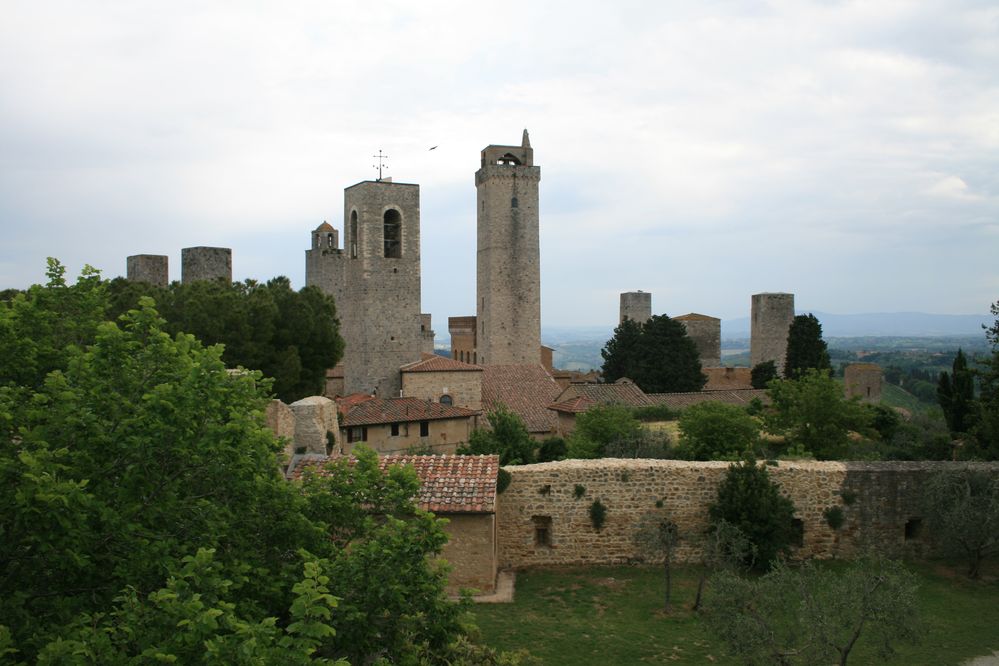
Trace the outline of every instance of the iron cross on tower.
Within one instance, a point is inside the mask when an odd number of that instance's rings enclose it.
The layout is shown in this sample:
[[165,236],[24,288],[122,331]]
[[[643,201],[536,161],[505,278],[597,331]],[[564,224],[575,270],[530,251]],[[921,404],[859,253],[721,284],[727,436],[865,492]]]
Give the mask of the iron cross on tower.
[[377,155],[371,156],[377,160],[377,164],[373,164],[372,167],[378,169],[378,181],[382,181],[383,171],[383,167],[388,167],[384,162],[389,156],[384,154],[380,148]]

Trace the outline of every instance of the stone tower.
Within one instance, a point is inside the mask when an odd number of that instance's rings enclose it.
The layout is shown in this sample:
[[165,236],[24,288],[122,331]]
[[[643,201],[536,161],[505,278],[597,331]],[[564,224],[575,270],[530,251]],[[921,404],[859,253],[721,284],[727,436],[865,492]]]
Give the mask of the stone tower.
[[779,375],[782,375],[785,361],[789,328],[794,318],[794,295],[790,293],[763,293],[752,295],[750,357],[750,366],[754,367],[760,363],[773,360]]
[[126,258],[126,279],[133,282],[145,282],[157,287],[164,288],[168,287],[168,256],[162,255],[133,255]]
[[653,294],[639,290],[634,292],[624,292],[620,294],[620,310],[619,323],[622,323],[627,317],[640,324],[644,324],[651,317],[652,311],[651,301]]
[[720,366],[720,319],[697,313],[691,313],[674,318],[684,324],[687,334],[694,342],[698,350],[702,367],[707,368]]
[[344,387],[346,393],[364,392],[386,397],[398,396],[401,388],[400,366],[419,360],[428,322],[421,317],[420,264],[420,202],[418,185],[397,183],[385,179],[377,181],[363,181],[344,190],[344,248],[338,248],[338,233],[326,222],[313,231],[311,247],[306,253],[306,285],[316,285],[334,298],[345,344],[344,361]]
[[540,363],[540,288],[539,199],[540,167],[534,165],[528,131],[524,130],[521,146],[489,145],[481,153],[481,167],[475,174],[477,195],[477,354],[479,363],[491,365]]
[[846,366],[844,370],[844,384],[845,394],[847,398],[859,397],[862,402],[873,404],[879,403],[881,399],[883,376],[882,370],[879,365],[871,363],[854,363]]
[[232,283],[232,253],[230,248],[200,246],[200,247],[182,248],[181,264],[182,284],[189,284],[198,281],[207,281],[221,279],[228,283]]

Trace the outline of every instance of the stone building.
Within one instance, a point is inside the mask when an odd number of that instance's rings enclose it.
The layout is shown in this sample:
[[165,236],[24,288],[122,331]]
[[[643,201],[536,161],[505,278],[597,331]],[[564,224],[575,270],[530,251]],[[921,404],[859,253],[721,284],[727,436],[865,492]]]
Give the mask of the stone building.
[[788,331],[794,318],[794,295],[790,293],[761,293],[752,295],[750,357],[750,368],[767,361],[774,361],[778,374],[782,375],[786,356]]
[[227,284],[232,282],[232,252],[230,248],[199,246],[195,247],[183,248],[181,252],[181,280],[183,284],[188,284],[198,281],[224,280]]
[[477,331],[476,316],[471,316],[448,317],[448,324],[451,341],[451,358],[465,363],[478,364],[478,357],[476,345]]
[[142,254],[144,255],[133,255],[126,258],[126,279],[133,282],[145,282],[157,287],[164,288],[168,287],[169,277],[168,265],[169,261],[168,256]]
[[685,314],[674,318],[684,324],[687,334],[694,342],[698,350],[702,367],[707,368],[720,366],[721,351],[720,334],[720,319],[697,313]]
[[482,410],[482,383],[483,367],[433,355],[421,361],[406,365],[401,368],[403,396],[422,399],[475,410]]
[[535,166],[528,134],[525,129],[521,146],[490,145],[481,151],[481,166],[475,175],[477,194],[477,362],[486,365],[539,363],[540,334],[539,166]]
[[379,453],[390,454],[401,453],[420,448],[435,453],[454,453],[457,447],[468,442],[470,435],[481,412],[413,397],[379,398],[363,394],[355,394],[341,399],[337,403],[343,415],[341,426],[341,438],[344,443],[344,451],[349,453],[355,445],[362,442]]
[[883,376],[882,370],[879,365],[871,363],[854,363],[846,366],[844,370],[844,390],[847,398],[859,397],[862,402],[877,404],[881,399]]
[[634,321],[640,324],[644,324],[652,316],[652,294],[640,290],[633,292],[624,292],[620,294],[620,310],[619,323],[623,322],[626,318]]
[[344,247],[340,249],[338,232],[326,221],[312,232],[311,248],[306,251],[306,285],[315,285],[334,298],[345,344],[344,360],[344,392],[373,393],[383,397],[398,396],[401,388],[399,366],[419,360],[429,341],[432,350],[433,332],[429,328],[429,316],[421,314],[420,267],[420,194],[418,185],[397,183],[385,180],[363,181],[344,190]]

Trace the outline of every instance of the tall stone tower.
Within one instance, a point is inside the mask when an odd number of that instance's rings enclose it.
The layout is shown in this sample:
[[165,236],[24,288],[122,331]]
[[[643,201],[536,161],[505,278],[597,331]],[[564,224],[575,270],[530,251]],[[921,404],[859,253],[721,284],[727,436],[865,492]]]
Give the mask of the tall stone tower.
[[232,283],[232,252],[230,248],[198,246],[200,247],[183,248],[181,252],[181,262],[182,284],[188,284],[198,281],[208,281],[221,279],[228,283]]
[[685,315],[674,317],[674,319],[683,323],[686,329],[687,335],[694,341],[699,353],[701,363],[704,368],[717,367],[721,366],[720,337],[720,319],[697,313],[690,313]]
[[643,324],[651,318],[652,310],[652,293],[640,291],[632,292],[624,292],[620,294],[620,310],[619,323],[622,323],[626,318],[631,319],[639,324]]
[[778,373],[782,375],[785,361],[789,328],[794,318],[794,295],[790,293],[763,293],[752,295],[750,357],[751,367],[770,360],[775,362]]
[[401,386],[399,367],[419,360],[425,323],[421,317],[420,264],[420,202],[418,185],[397,183],[384,179],[377,181],[363,181],[344,190],[344,248],[339,248],[337,231],[325,223],[312,232],[312,246],[306,253],[306,284],[317,286],[334,297],[345,343],[344,361],[344,383],[346,393],[364,392],[386,397],[398,396]]
[[129,255],[126,260],[126,279],[133,282],[145,282],[158,287],[164,288],[168,287],[168,256],[162,255]]
[[477,194],[477,337],[478,363],[490,365],[540,363],[540,292],[539,193],[540,167],[534,165],[528,133],[525,128],[520,146],[489,145],[481,153],[481,167],[475,174]]

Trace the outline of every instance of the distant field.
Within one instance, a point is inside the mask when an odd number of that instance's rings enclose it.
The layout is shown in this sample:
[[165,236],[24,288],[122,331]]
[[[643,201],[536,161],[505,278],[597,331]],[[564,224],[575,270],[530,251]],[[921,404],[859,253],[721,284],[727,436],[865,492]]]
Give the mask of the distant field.
[[[680,609],[668,616],[661,614],[662,572],[658,567],[632,567],[622,566],[536,570],[518,573],[514,604],[479,605],[473,609],[485,643],[500,649],[526,649],[547,664],[595,665],[620,664],[736,664],[703,628],[698,617],[689,611],[695,591],[698,569],[690,566],[674,572],[674,603]],[[900,645],[900,655],[887,663],[899,666],[933,666],[958,665],[965,659],[990,653],[999,647],[999,567],[993,566],[986,581],[974,583],[947,568],[933,564],[918,564],[913,567],[921,579],[920,602],[927,630],[920,645]],[[881,664],[862,636],[849,664]]]

